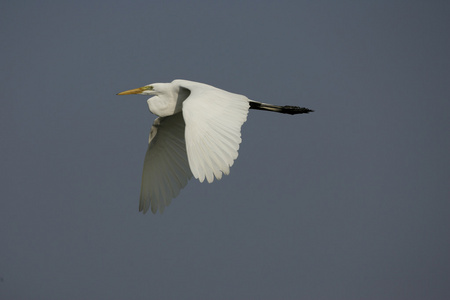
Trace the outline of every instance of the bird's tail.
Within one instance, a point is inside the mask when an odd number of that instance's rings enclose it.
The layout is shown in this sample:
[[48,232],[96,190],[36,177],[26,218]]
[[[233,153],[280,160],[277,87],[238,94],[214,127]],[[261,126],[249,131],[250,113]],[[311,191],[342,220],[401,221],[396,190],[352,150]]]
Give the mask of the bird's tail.
[[249,101],[250,107],[250,109],[264,110],[269,111],[294,115],[295,114],[302,114],[306,113],[313,112],[313,110],[303,107],[293,106],[280,106],[269,104],[259,102],[251,100]]

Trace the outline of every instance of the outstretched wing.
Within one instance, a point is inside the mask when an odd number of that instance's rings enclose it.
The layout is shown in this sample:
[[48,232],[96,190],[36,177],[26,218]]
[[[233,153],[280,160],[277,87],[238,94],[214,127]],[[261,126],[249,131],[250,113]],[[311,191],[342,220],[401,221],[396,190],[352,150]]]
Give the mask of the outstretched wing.
[[162,213],[165,207],[169,205],[172,199],[178,195],[180,190],[185,187],[188,181],[192,176],[189,166],[184,135],[185,129],[185,123],[181,112],[168,117],[159,117],[154,122],[150,132],[148,149],[145,156],[142,179],[141,191],[139,207],[139,211],[147,212],[150,206],[153,213],[155,213],[159,210]]
[[249,108],[249,104],[248,99],[244,96],[232,93],[204,84],[182,80],[175,80],[173,83],[177,84],[191,92],[183,103],[182,113],[186,124],[185,134],[187,154],[191,171],[195,178],[202,182],[206,179],[210,184],[215,178],[221,179],[223,173],[229,175],[229,169],[238,155],[239,144],[241,143],[241,127],[246,120]]

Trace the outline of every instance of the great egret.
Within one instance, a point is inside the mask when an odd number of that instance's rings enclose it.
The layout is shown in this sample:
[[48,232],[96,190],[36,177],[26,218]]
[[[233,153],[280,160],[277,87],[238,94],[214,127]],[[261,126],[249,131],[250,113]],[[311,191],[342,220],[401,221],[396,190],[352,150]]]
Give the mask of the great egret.
[[202,182],[206,179],[210,184],[215,179],[220,180],[223,174],[228,175],[235,159],[238,157],[238,151],[241,140],[241,127],[246,120],[249,109],[257,109],[289,114],[297,114],[308,113],[314,111],[307,108],[294,106],[279,106],[253,101],[242,95],[231,93],[209,85],[185,80],[175,80],[170,83],[156,83],[118,93],[117,95],[139,94],[154,96],[147,100],[149,111],[158,116],[154,122],[150,132],[148,149],[145,156],[141,188],[139,211],[147,212],[150,206],[153,213],[162,212],[178,194],[192,176]]

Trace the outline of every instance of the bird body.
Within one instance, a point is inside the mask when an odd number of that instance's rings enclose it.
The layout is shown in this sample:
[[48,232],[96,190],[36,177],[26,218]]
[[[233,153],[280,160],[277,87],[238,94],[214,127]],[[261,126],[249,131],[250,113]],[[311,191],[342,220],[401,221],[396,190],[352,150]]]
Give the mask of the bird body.
[[206,179],[210,183],[217,179],[221,179],[223,173],[228,175],[231,167],[238,156],[238,151],[241,141],[241,127],[246,120],[249,108],[292,114],[307,113],[313,111],[308,109],[294,106],[279,106],[253,101],[242,95],[228,92],[206,84],[184,80],[175,80],[170,83],[157,83],[120,93],[117,95],[138,94],[154,96],[147,100],[149,111],[160,117],[155,120],[150,133],[148,148],[144,162],[139,210],[145,213],[151,207],[152,212],[163,211],[178,194],[192,176],[202,182]]

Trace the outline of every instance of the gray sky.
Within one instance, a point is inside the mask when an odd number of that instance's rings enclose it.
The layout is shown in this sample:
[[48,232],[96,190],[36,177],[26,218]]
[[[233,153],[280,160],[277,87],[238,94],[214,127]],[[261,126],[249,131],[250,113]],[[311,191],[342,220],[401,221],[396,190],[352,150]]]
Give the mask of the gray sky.
[[[1,62],[0,70],[1,186],[0,217],[0,299],[450,299],[450,157],[450,40],[449,1],[4,1],[0,4]],[[141,172],[149,130],[155,117],[148,112],[145,96],[115,96],[117,92],[156,82],[167,82],[178,78],[204,82],[263,102],[304,106],[316,110],[311,115],[290,116],[252,110],[242,130],[243,143],[230,175],[210,185],[192,180],[162,215],[139,214],[138,205]]]

